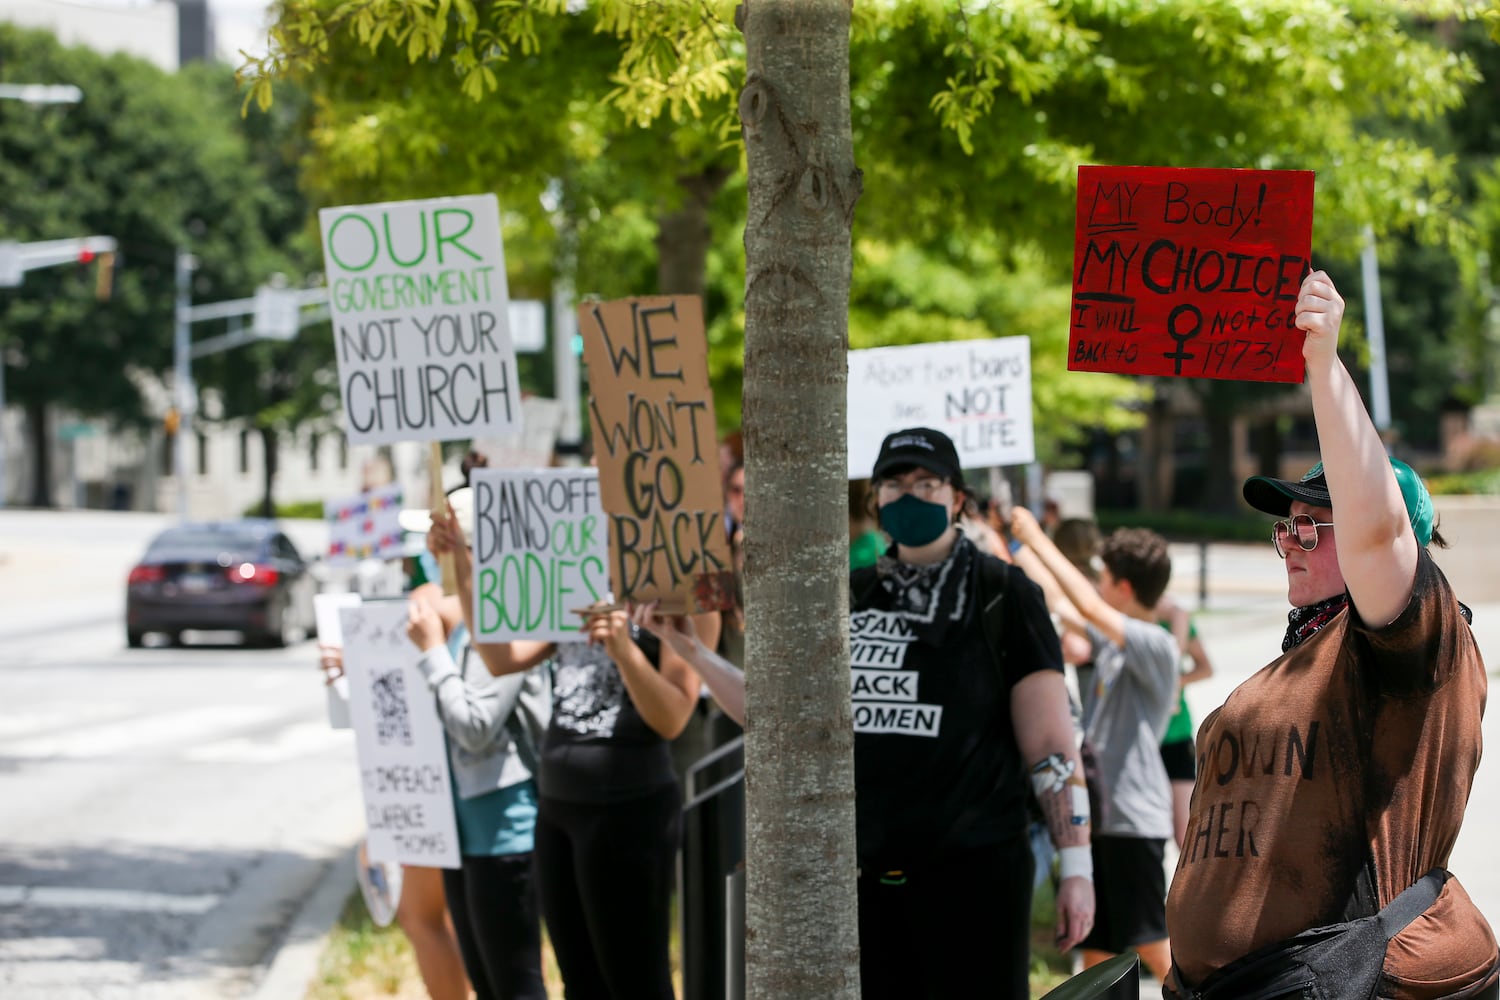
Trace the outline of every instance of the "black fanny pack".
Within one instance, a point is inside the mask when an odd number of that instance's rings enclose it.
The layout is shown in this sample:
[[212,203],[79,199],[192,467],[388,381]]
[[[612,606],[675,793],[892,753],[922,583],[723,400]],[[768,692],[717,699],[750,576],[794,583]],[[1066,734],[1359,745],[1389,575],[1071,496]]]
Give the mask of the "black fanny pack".
[[[1285,997],[1306,1000],[1371,1000],[1377,993],[1388,942],[1430,906],[1438,896],[1450,873],[1438,867],[1401,893],[1377,914],[1352,921],[1307,930],[1289,939],[1261,948],[1212,973],[1198,988],[1180,992],[1166,985],[1162,993],[1172,1000],[1278,1000]],[[1181,976],[1174,968],[1172,979],[1181,984]]]

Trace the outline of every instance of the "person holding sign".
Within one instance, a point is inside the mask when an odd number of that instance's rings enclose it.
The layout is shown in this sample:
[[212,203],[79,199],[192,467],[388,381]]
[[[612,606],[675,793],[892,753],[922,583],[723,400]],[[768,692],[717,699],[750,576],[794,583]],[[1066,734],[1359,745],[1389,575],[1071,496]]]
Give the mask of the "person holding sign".
[[1336,350],[1345,305],[1327,274],[1318,270],[1301,282],[1295,310],[1323,459],[1298,481],[1252,476],[1242,487],[1247,503],[1274,516],[1273,544],[1285,563],[1291,613],[1280,656],[1237,688],[1198,730],[1199,769],[1184,846],[1166,905],[1175,963],[1164,991],[1167,997],[1318,996],[1326,1000],[1495,996],[1500,955],[1491,928],[1446,864],[1460,828],[1480,754],[1486,673],[1468,615],[1427,550],[1441,544],[1428,491],[1412,469],[1389,457]]
[[540,929],[531,867],[536,813],[535,748],[551,708],[548,673],[538,669],[499,678],[492,678],[479,657],[470,656],[466,625],[459,623],[447,639],[441,616],[430,601],[411,600],[406,634],[423,654],[418,666],[435,698],[447,739],[462,868],[443,870],[444,891],[468,975],[478,1000],[547,1000],[540,964]]
[[862,987],[865,1000],[922,997],[1028,997],[1032,870],[1026,802],[1028,783],[1039,801],[1062,859],[1056,934],[1059,950],[1072,949],[1090,931],[1094,915],[1088,799],[1074,737],[1059,642],[1039,588],[1012,566],[978,551],[956,526],[961,512],[972,503],[953,441],[937,430],[915,428],[889,434],[881,444],[871,479],[881,527],[895,543],[874,565],[851,574],[851,633]]
[[[685,660],[633,626],[623,609],[600,609],[587,617],[586,642],[556,643],[529,640],[474,644],[492,674],[521,673],[552,659],[553,711],[541,748],[535,854],[542,911],[569,997],[590,1000],[673,1000],[669,953],[670,901],[680,829],[680,794],[667,743],[683,730],[697,702],[700,682]],[[472,561],[451,509],[447,517],[435,516],[428,540],[435,553],[452,553],[464,616],[474,615]],[[716,612],[697,616],[698,632],[716,642],[720,618]]]

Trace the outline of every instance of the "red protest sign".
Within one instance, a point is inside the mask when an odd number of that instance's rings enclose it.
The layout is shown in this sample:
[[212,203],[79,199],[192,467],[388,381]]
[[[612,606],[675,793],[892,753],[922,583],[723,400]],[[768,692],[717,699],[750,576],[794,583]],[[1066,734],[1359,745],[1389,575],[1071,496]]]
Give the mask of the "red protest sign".
[[1301,281],[1310,270],[1313,172],[1141,167],[1081,166],[1079,170],[1069,354],[1069,370],[1278,382],[1303,381],[1302,332],[1294,326],[1293,312]]

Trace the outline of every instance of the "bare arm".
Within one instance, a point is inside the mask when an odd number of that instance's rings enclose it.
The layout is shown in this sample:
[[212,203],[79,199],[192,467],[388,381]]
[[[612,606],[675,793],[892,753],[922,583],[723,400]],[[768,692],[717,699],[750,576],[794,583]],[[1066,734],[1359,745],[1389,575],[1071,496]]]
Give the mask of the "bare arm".
[[1343,579],[1361,619],[1374,628],[1389,624],[1408,606],[1413,589],[1419,552],[1399,488],[1392,473],[1384,447],[1350,375],[1337,355],[1337,342],[1345,305],[1325,271],[1316,271],[1303,280],[1296,307],[1296,325],[1308,333],[1303,349],[1323,463],[1335,516],[1338,560]]
[[1052,841],[1064,858],[1063,880],[1058,889],[1056,939],[1059,950],[1071,949],[1085,937],[1092,925],[1095,905],[1090,862],[1087,875],[1069,875],[1069,862],[1089,852],[1090,828],[1082,763],[1076,747],[1066,688],[1062,676],[1052,671],[1036,671],[1020,680],[1011,692],[1011,714],[1021,757],[1032,772],[1032,786],[1047,822]]
[[[428,536],[428,547],[436,555],[452,554],[457,594],[443,599],[444,604],[450,608],[456,607],[472,636],[478,635],[473,618],[473,566],[470,552],[450,505],[446,516],[434,512]],[[473,642],[472,647],[493,676],[521,673],[539,664],[555,651],[555,644],[530,640],[515,640],[509,643]]]
[[1028,509],[1017,506],[1012,513],[1013,531],[1018,540],[1033,551],[1046,569],[1056,580],[1064,595],[1082,617],[1096,628],[1114,645],[1123,647],[1125,640],[1125,617],[1123,613],[1111,607],[1098,592],[1091,581],[1068,560],[1045,533]]
[[1057,580],[1048,569],[1034,549],[1024,544],[1013,556],[1013,562],[1042,589],[1049,611],[1056,615],[1067,633],[1077,635],[1085,632],[1085,622],[1072,603],[1067,598]]
[[[675,739],[685,727],[698,700],[700,680],[688,662],[666,645],[662,645],[659,665],[655,668],[631,637],[629,616],[623,611],[618,610],[592,617],[589,623],[590,640],[602,643],[615,663],[632,702],[644,721],[664,739]],[[710,633],[717,642],[718,614],[695,616],[695,627]]]
[[688,663],[699,675],[725,713],[742,727],[745,723],[745,675],[735,666],[698,638],[693,619],[686,616],[657,616],[656,602],[644,605],[632,605],[631,610],[632,621],[655,635]]

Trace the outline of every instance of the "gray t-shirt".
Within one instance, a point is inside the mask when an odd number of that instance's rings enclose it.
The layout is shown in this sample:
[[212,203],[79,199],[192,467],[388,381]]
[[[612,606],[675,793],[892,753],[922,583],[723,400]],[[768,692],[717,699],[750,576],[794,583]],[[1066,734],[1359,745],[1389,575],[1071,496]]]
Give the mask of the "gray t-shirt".
[[1092,689],[1085,694],[1085,731],[1097,754],[1104,787],[1098,790],[1105,814],[1104,823],[1095,822],[1098,834],[1166,839],[1173,836],[1170,784],[1158,748],[1176,704],[1178,688],[1178,652],[1173,636],[1157,624],[1126,617],[1124,648],[1114,645],[1092,626],[1087,630],[1093,646],[1094,678]]

